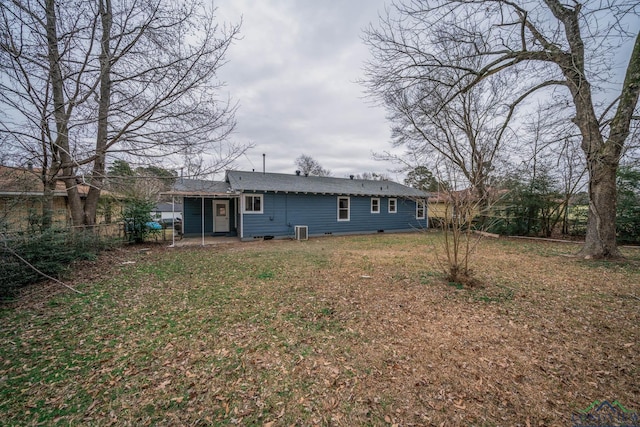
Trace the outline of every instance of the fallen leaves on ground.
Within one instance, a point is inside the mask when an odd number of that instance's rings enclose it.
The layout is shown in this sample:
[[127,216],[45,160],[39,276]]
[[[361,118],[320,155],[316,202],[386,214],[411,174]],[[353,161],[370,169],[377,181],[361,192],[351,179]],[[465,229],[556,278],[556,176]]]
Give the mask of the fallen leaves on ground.
[[638,372],[640,309],[640,249],[629,249],[626,261],[611,263],[566,258],[577,246],[555,243],[484,241],[471,259],[483,288],[465,289],[444,282],[436,255],[442,237],[435,233],[321,238],[306,242],[278,241],[233,244],[202,248],[167,249],[157,245],[142,253],[133,248],[114,251],[85,268],[73,283],[85,293],[77,296],[50,287],[3,309],[0,337],[0,413],[7,424],[174,425],[499,425],[567,425],[572,414],[596,400],[617,400],[631,410],[640,411]]

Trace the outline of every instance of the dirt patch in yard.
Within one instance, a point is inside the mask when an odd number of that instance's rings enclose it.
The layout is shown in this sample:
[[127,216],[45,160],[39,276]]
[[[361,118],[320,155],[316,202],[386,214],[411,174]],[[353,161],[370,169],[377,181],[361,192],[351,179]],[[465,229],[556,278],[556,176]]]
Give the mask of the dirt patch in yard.
[[613,263],[568,258],[579,247],[568,244],[495,240],[483,241],[473,259],[474,271],[486,286],[474,290],[445,282],[435,254],[442,240],[437,233],[312,239],[308,242],[278,241],[230,244],[218,247],[138,250],[134,248],[109,254],[72,283],[85,293],[50,295],[38,305],[25,302],[4,310],[0,341],[0,411],[9,424],[49,423],[107,425],[393,425],[572,425],[571,417],[597,400],[618,401],[630,411],[640,412],[639,355],[640,250],[626,249],[627,260]]

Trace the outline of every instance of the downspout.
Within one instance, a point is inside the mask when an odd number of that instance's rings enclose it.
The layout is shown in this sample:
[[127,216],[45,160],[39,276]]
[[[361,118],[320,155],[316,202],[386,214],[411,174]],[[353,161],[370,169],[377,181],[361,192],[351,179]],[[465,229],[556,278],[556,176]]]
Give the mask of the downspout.
[[234,198],[233,200],[234,206],[234,228],[236,231],[237,234],[238,232],[239,226],[238,222],[239,210],[239,200],[238,198]]
[[[212,201],[212,224],[211,222],[212,228],[213,237],[217,231],[216,226],[216,206],[215,202],[219,197],[216,195],[214,195]],[[231,206],[227,206],[228,208]]]
[[426,227],[428,230],[429,226],[429,205],[428,198],[429,197],[425,198],[425,213]]
[[201,246],[205,246],[205,228],[204,230],[205,224],[205,207],[204,196],[202,196],[201,201],[202,199],[201,208],[201,219],[202,217],[201,224],[201,237],[202,241],[201,242]]
[[241,241],[244,237],[244,228],[243,230],[244,224],[243,218],[244,204],[244,198],[241,192],[239,197],[240,201],[239,205],[238,214],[240,221],[239,227],[240,229],[240,235]]

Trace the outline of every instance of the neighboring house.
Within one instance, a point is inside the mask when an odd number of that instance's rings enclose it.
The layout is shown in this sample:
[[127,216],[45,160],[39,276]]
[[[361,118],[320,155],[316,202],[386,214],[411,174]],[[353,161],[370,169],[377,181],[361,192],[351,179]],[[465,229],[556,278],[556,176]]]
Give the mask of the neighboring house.
[[473,217],[479,214],[478,200],[469,189],[455,191],[434,193],[429,199],[429,207],[428,216],[432,226],[442,226],[444,222],[451,223],[452,219],[459,213],[460,208],[464,207],[473,211]]
[[158,203],[151,212],[151,216],[154,221],[165,222],[182,219],[182,204],[174,203]]
[[183,229],[185,235],[223,235],[238,236],[244,240],[260,238],[281,238],[294,237],[296,227],[305,227],[306,235],[310,236],[371,233],[390,231],[411,231],[427,228],[427,193],[390,181],[379,181],[254,172],[228,171],[224,181],[213,181],[178,179],[172,192],[168,194],[183,200]]
[[[443,226],[445,222],[450,224],[453,218],[461,214],[467,219],[477,218],[482,212],[483,206],[482,202],[470,188],[454,191],[433,193],[428,202],[429,206],[428,215],[431,227],[439,227]],[[486,201],[490,210],[484,213],[494,215],[501,207],[508,190],[491,188],[489,190],[489,200]]]
[[[0,166],[0,232],[13,231],[25,231],[37,226],[43,212],[43,197],[44,187],[39,177],[39,170],[32,168],[19,168],[4,166]],[[66,189],[63,180],[57,180],[52,199],[53,208],[52,217],[52,225],[56,227],[66,227],[71,225],[70,212],[68,208]],[[98,221],[100,223],[108,223],[119,220],[119,206],[112,194],[103,191]],[[83,200],[88,193],[89,186],[83,183],[78,183],[78,190]]]

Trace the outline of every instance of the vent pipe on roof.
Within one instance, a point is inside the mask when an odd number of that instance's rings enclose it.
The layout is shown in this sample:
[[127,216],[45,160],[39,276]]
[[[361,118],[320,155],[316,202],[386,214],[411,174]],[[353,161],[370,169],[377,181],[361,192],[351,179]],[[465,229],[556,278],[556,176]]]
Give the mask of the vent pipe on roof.
[[266,154],[264,153],[262,154],[263,158],[263,174],[267,173],[266,172]]
[[309,173],[307,172],[305,172],[304,176],[307,177],[309,176]]
[[33,162],[29,161],[28,160],[27,167],[28,171],[32,172],[33,170]]

